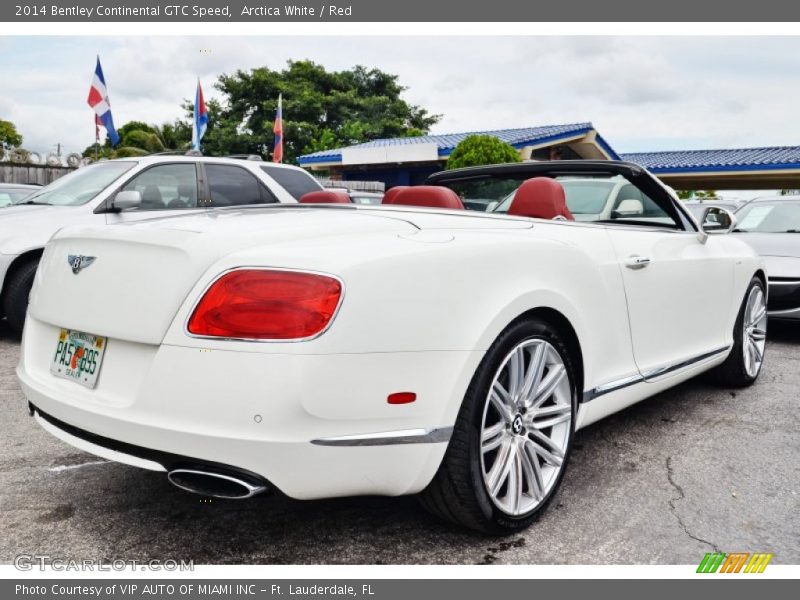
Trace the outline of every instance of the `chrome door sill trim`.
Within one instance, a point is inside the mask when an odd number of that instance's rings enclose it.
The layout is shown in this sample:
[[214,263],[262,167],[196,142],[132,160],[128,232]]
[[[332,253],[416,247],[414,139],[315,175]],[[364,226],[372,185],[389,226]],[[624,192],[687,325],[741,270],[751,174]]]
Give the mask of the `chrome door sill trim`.
[[642,382],[644,379],[639,373],[628,376],[605,383],[590,390],[584,391],[581,403],[585,403],[605,394]]
[[376,446],[406,444],[435,443],[448,442],[453,432],[453,426],[427,429],[413,429],[340,436],[322,438],[310,440],[312,444],[323,446]]
[[617,379],[600,385],[590,390],[584,391],[581,403],[586,403],[600,396],[643,382],[647,382],[657,380],[662,377],[673,374],[678,371],[691,367],[701,362],[717,357],[722,354],[730,351],[731,346],[726,346],[685,360],[649,370],[641,374],[636,374]]
[[716,357],[730,351],[731,346],[726,346],[701,354],[680,362],[648,370],[643,376],[646,381],[653,381],[681,370],[689,368],[699,363]]

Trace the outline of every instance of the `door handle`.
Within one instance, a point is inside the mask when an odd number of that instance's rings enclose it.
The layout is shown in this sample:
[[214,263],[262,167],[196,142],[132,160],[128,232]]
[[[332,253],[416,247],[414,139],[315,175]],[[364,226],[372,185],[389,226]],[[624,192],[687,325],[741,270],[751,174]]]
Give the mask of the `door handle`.
[[630,269],[634,270],[638,270],[647,267],[650,263],[650,259],[651,258],[637,255],[631,255],[625,262],[625,266]]

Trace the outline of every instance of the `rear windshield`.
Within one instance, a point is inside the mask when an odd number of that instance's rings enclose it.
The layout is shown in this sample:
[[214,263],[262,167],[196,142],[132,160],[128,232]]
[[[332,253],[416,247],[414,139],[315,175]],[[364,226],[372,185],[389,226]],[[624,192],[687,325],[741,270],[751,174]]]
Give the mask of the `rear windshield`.
[[297,200],[306,193],[321,190],[322,186],[311,176],[302,170],[283,168],[275,166],[262,166],[261,169],[281,186],[293,197]]

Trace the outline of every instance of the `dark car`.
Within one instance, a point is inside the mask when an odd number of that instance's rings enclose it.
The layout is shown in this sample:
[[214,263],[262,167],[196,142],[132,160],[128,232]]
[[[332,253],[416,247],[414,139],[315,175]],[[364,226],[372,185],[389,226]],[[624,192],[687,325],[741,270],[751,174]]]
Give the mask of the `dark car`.
[[768,277],[768,313],[770,317],[785,319],[800,319],[800,197],[788,197],[761,198],[753,200],[736,212],[737,225],[733,232],[749,244],[765,259]]

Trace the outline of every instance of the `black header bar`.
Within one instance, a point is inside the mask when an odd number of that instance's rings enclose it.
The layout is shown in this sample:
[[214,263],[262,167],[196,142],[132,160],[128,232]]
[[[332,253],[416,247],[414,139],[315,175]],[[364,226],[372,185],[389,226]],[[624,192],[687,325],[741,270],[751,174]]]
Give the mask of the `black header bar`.
[[761,0],[757,2],[746,2],[742,0],[604,0],[572,0],[568,2],[504,0],[339,0],[297,0],[290,2],[247,0],[203,0],[186,4],[153,0],[53,0],[31,1],[0,2],[0,22],[346,22],[787,22],[800,21],[800,3],[783,0]]

